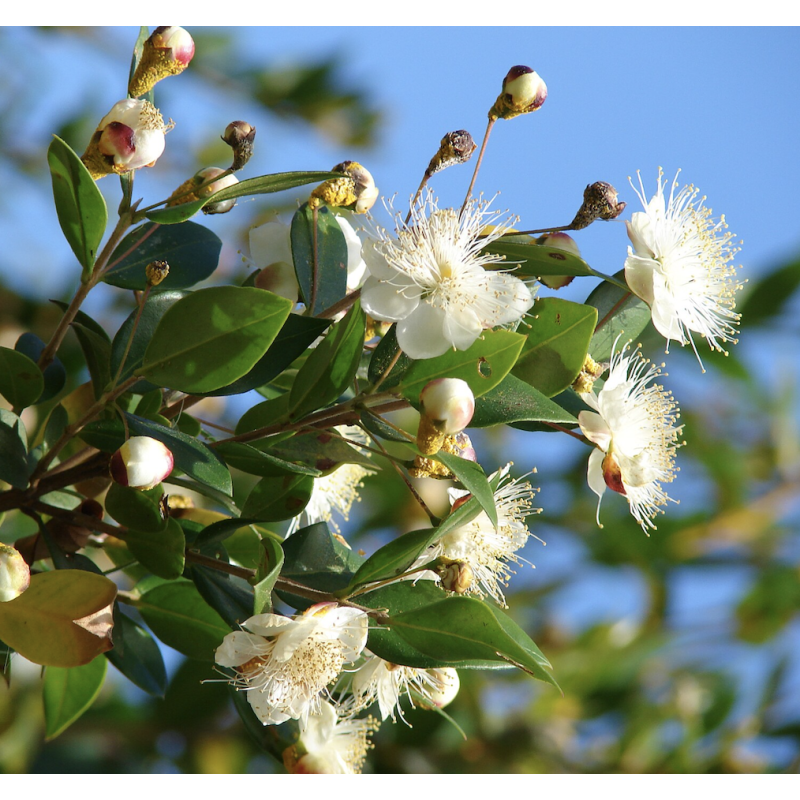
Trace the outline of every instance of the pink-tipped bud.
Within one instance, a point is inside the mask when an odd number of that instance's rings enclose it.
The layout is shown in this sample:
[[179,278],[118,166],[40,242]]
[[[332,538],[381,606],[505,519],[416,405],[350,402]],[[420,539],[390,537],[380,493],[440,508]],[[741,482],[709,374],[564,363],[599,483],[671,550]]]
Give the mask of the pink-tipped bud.
[[429,418],[440,432],[446,435],[452,435],[460,432],[469,425],[475,410],[475,401],[473,393],[468,384],[463,380],[456,378],[441,378],[429,382],[423,389],[420,396],[421,413]]
[[151,489],[168,477],[172,471],[174,463],[171,451],[161,441],[145,436],[134,436],[129,439],[113,455],[110,462],[110,470],[113,479],[121,485],[143,491]]
[[518,65],[511,68],[503,81],[502,91],[490,112],[490,117],[508,119],[538,110],[547,99],[547,86],[540,76],[528,66]]
[[450,704],[458,694],[460,686],[460,680],[457,670],[453,668],[439,668],[429,670],[429,674],[435,679],[435,685],[428,688],[427,693],[429,698],[437,708],[443,708]]
[[[235,185],[239,182],[235,175],[229,174],[207,185],[202,185],[211,179],[224,174],[227,171],[216,167],[208,167],[198,171],[193,178],[202,187],[195,192],[198,198],[208,197],[225,188]],[[204,214],[219,214],[226,213],[232,209],[236,203],[236,198],[206,204],[202,210]]]
[[159,26],[144,43],[141,57],[134,75],[129,84],[129,94],[133,97],[140,97],[151,90],[157,82],[169,76],[179,74],[187,68],[195,53],[195,44],[190,34],[180,26]]
[[163,50],[170,50],[170,59],[181,65],[184,70],[191,61],[195,53],[195,46],[192,36],[183,28],[179,26],[158,26],[150,36],[150,41],[154,47]]
[[30,568],[22,556],[14,547],[0,543],[0,602],[8,602],[22,594],[28,587],[30,583]]

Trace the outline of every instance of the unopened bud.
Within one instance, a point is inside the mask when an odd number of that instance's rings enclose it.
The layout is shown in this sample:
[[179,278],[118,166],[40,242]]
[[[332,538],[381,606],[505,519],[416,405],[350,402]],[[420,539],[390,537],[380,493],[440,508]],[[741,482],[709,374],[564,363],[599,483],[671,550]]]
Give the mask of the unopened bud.
[[129,94],[133,97],[140,97],[152,89],[157,82],[169,76],[179,74],[185,70],[195,54],[195,45],[191,36],[184,28],[177,26],[159,26],[144,43],[141,60],[129,85]]
[[584,201],[569,227],[574,230],[579,230],[585,228],[597,219],[606,220],[612,220],[618,217],[626,207],[626,203],[618,200],[617,190],[607,182],[599,181],[587,186],[584,192]]
[[490,119],[511,119],[522,114],[528,113],[538,110],[547,98],[547,88],[545,83],[539,75],[529,67],[522,65],[511,67],[503,82],[502,90],[489,113]]
[[167,261],[154,261],[146,266],[146,276],[148,285],[153,286],[159,285],[169,274],[169,265]]
[[421,413],[432,421],[439,431],[447,435],[452,435],[461,431],[469,425],[475,410],[475,401],[473,393],[469,385],[464,380],[456,378],[440,378],[429,382],[423,389],[420,394]]
[[365,213],[370,210],[379,196],[379,191],[370,172],[357,162],[345,161],[333,167],[332,172],[346,172],[346,177],[332,179],[323,183],[312,191],[309,202],[312,207],[318,206],[323,203],[332,207],[343,207],[351,209],[356,213]]
[[436,173],[453,165],[468,162],[476,148],[476,146],[470,133],[464,130],[459,130],[445,134],[441,141],[439,149],[430,162],[425,174],[429,177]]
[[23,557],[14,547],[0,543],[0,602],[8,602],[22,594],[28,587],[30,583],[30,569]]
[[467,592],[471,586],[474,580],[474,572],[468,563],[462,561],[458,561],[442,558],[439,565],[434,569],[440,578],[441,585],[445,590],[459,594],[463,594]]
[[[195,176],[195,180],[199,181],[201,186],[196,193],[199,199],[211,196],[225,188],[238,184],[238,178],[217,167],[209,167],[200,170]],[[204,214],[220,214],[229,212],[236,205],[236,198],[206,204],[202,209]],[[207,181],[222,175],[220,179],[204,185]]]
[[253,144],[256,133],[256,128],[244,121],[234,121],[228,125],[223,136],[221,137],[223,141],[231,147],[233,151],[233,163],[231,169],[237,171],[243,168],[247,164],[253,153]]
[[594,382],[599,378],[608,367],[608,363],[598,363],[587,353],[584,363],[578,376],[575,380],[572,385],[573,390],[579,394],[587,394],[593,391]]
[[443,708],[450,704],[458,694],[460,686],[460,680],[457,670],[453,668],[439,668],[428,670],[428,674],[432,677],[434,681],[433,685],[428,687],[426,692],[429,699],[436,708]]
[[[567,234],[562,232],[552,232],[540,236],[536,241],[538,245],[559,249],[581,258],[581,254],[577,244],[573,238]],[[568,285],[574,280],[574,276],[570,275],[545,275],[538,278],[541,283],[551,289],[559,289]]]
[[127,99],[118,102],[100,122],[83,156],[82,160],[95,180],[111,173],[122,174],[147,166],[153,166],[165,149],[165,134],[169,130],[157,108],[145,100]]
[[172,453],[164,444],[157,440],[146,436],[134,436],[129,439],[111,456],[110,467],[112,478],[121,485],[144,491],[151,489],[167,478],[172,471],[174,462]]

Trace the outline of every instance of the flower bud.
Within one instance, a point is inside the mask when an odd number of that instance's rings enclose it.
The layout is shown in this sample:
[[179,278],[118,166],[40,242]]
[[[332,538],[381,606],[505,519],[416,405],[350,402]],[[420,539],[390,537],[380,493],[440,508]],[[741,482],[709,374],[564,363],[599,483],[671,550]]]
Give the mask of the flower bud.
[[609,366],[608,363],[596,362],[588,353],[579,374],[572,385],[573,390],[579,394],[587,394],[593,391],[594,382],[598,379]]
[[463,594],[467,592],[471,586],[474,580],[474,572],[468,563],[462,561],[458,561],[441,558],[442,563],[434,569],[439,576],[441,584],[445,590],[459,594]]
[[421,413],[430,419],[438,430],[445,435],[452,435],[461,431],[469,425],[475,410],[475,401],[473,393],[469,386],[464,380],[456,378],[440,378],[429,382],[423,389],[420,396]]
[[614,453],[608,452],[604,458],[602,464],[602,470],[604,481],[609,489],[625,496],[627,493],[622,477],[622,469]]
[[95,180],[111,173],[122,174],[147,166],[153,166],[165,149],[165,135],[168,129],[160,113],[152,104],[145,100],[128,99],[117,102],[100,122],[82,159]]
[[231,169],[237,171],[243,168],[247,164],[253,153],[253,143],[256,133],[256,128],[244,121],[234,121],[228,125],[223,136],[221,137],[223,141],[231,147],[233,151],[233,163]]
[[537,73],[528,66],[519,65],[511,68],[503,81],[502,91],[489,113],[489,118],[496,118],[510,119],[520,115],[538,110],[547,98],[547,88],[545,83]]
[[185,70],[195,54],[195,45],[191,36],[184,28],[177,26],[161,26],[156,28],[144,44],[141,58],[134,75],[129,84],[129,94],[133,97],[140,97],[152,89],[157,82],[166,77],[179,74]]
[[167,261],[154,261],[147,265],[145,270],[148,285],[153,286],[159,285],[169,274],[169,265]]
[[445,134],[441,141],[439,149],[430,162],[425,174],[428,177],[453,165],[468,162],[476,148],[476,146],[470,133],[464,130],[459,130]]
[[[197,191],[198,198],[208,197],[239,182],[233,174],[224,174],[228,171],[215,167],[209,167],[200,170],[195,176],[195,180],[199,180],[201,187]],[[232,209],[236,203],[236,199],[233,198],[207,204],[202,208],[203,214],[219,214],[226,213]],[[223,174],[223,177],[207,185],[201,185],[209,180]]]
[[28,587],[30,583],[30,568],[22,556],[14,547],[0,543],[0,602],[8,602],[22,594]]
[[585,228],[597,219],[606,220],[612,220],[618,217],[626,207],[626,203],[618,200],[617,190],[607,182],[599,181],[587,186],[584,192],[584,201],[569,227],[574,230],[579,230]]
[[168,477],[173,469],[173,455],[165,445],[157,440],[146,436],[134,436],[129,439],[111,456],[110,467],[112,478],[121,485],[144,491],[151,489]]
[[[567,234],[562,232],[551,232],[540,237],[536,240],[537,244],[548,247],[563,250],[580,258],[581,254],[577,244],[573,238]],[[539,281],[550,289],[559,289],[568,285],[574,280],[574,276],[568,275],[554,275],[552,276],[544,275],[539,277]]]
[[370,172],[357,162],[345,161],[333,167],[332,172],[345,172],[347,177],[333,179],[325,182],[312,191],[309,202],[311,206],[318,206],[324,203],[329,206],[336,207],[346,207],[358,213],[366,213],[373,206],[379,195],[379,191]]
[[441,709],[447,706],[454,700],[458,693],[460,686],[460,680],[457,670],[453,668],[438,668],[429,670],[429,673],[435,678],[436,684],[429,687],[427,693],[434,706]]

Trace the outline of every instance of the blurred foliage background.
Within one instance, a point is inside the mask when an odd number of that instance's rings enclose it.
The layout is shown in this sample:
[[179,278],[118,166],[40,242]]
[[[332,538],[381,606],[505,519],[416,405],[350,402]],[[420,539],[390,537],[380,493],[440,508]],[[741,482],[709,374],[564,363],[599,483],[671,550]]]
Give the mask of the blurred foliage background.
[[[751,346],[726,358],[702,354],[707,373],[701,377],[692,353],[671,352],[668,381],[681,405],[687,447],[679,453],[681,506],[671,506],[650,538],[644,536],[619,498],[605,499],[600,530],[595,524],[594,497],[586,487],[586,449],[554,433],[488,430],[473,437],[487,472],[513,457],[521,467],[537,464],[542,514],[530,521],[547,548],[532,540],[524,555],[538,567],[521,569],[508,594],[510,613],[550,658],[564,695],[513,672],[462,672],[462,692],[449,710],[467,738],[440,716],[413,711],[407,717],[412,726],[383,725],[365,770],[377,772],[797,772],[800,767],[800,455],[797,394],[798,294],[800,259],[756,266],[741,305],[741,335]],[[24,329],[47,338],[60,314],[47,298],[69,299],[77,275],[55,221],[44,154],[52,132],[81,152],[99,119],[120,95],[128,63],[119,53],[135,36],[97,29],[40,29],[0,33],[0,156],[5,188],[0,199],[3,234],[0,256],[0,341],[10,347]],[[148,198],[160,198],[200,167],[225,162],[229,152],[218,136],[232,117],[246,119],[259,128],[255,157],[244,177],[292,169],[326,169],[346,156],[370,164],[391,124],[389,101],[346,72],[341,54],[321,53],[313,60],[274,64],[264,52],[242,52],[236,35],[192,30],[198,49],[190,74],[159,86],[159,106],[179,123],[168,139],[167,157],[136,181]],[[56,740],[45,743],[39,668],[15,660],[10,681],[0,681],[0,768],[5,772],[267,772],[283,770],[248,738],[220,683],[205,683],[211,667],[170,653],[170,686],[163,702],[143,694],[110,669],[104,690],[88,713]],[[365,487],[362,501],[343,531],[353,546],[371,552],[398,528],[412,529],[418,511],[399,480],[374,480]],[[278,209],[248,201],[212,226],[226,243],[217,279],[241,281],[249,268],[241,253],[248,229]],[[129,299],[101,285],[85,309],[113,330],[129,309]],[[281,136],[317,148],[305,163],[286,163],[279,158]],[[69,387],[82,383],[77,343],[69,337],[60,355],[70,374]],[[0,528],[0,541],[12,541],[29,522],[9,515]],[[54,55],[81,54],[53,86]],[[778,385],[757,378],[761,358],[777,363]],[[660,361],[664,343],[653,335],[644,348]],[[114,209],[117,188],[109,178],[100,185]],[[240,109],[228,119],[215,111],[232,105]],[[442,486],[422,487],[435,503]],[[395,191],[373,170],[385,194]],[[285,210],[296,202],[280,195]]]

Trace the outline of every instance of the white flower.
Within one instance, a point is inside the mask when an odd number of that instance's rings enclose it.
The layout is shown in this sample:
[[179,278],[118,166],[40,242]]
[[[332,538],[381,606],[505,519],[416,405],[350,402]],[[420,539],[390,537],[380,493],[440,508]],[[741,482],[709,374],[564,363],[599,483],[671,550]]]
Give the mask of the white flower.
[[[261,282],[260,286],[296,302],[299,294],[299,288],[294,270],[291,243],[291,227],[280,221],[272,221],[251,229],[249,233],[250,252],[253,262],[262,269]],[[342,215],[334,215],[344,236],[347,248],[347,293],[353,292],[360,287],[364,279],[367,267],[362,257],[362,244],[358,235],[348,220]]]
[[339,674],[345,664],[356,660],[365,646],[368,632],[368,617],[362,610],[321,602],[294,619],[268,613],[252,617],[242,624],[246,629],[227,634],[214,656],[218,665],[235,669],[236,677],[231,681],[237,688],[247,691],[248,701],[263,725],[279,724],[289,719],[305,720],[310,713],[317,713],[321,706],[320,695]]
[[481,239],[484,227],[497,221],[498,212],[489,212],[486,205],[470,202],[461,215],[454,208],[439,209],[430,191],[424,204],[413,209],[410,226],[398,223],[397,238],[390,237],[384,230],[379,231],[380,240],[363,248],[370,275],[362,289],[362,306],[374,319],[397,323],[397,343],[410,358],[419,359],[440,356],[450,348],[464,350],[470,347],[485,329],[517,323],[533,304],[531,289],[519,279],[503,271],[484,269],[504,261],[501,256],[480,252],[510,228],[506,223],[498,224]]
[[[304,527],[320,522],[327,522],[336,533],[340,533],[338,522],[332,518],[335,513],[347,522],[353,503],[359,500],[358,491],[363,484],[364,478],[373,473],[371,470],[359,464],[344,464],[340,465],[330,473],[314,479],[314,484],[311,496],[304,510],[296,517],[292,519],[287,536]],[[335,430],[345,438],[366,444],[366,437],[361,429],[356,426],[339,426]]]
[[743,285],[735,279],[735,268],[731,263],[740,248],[731,246],[732,234],[727,232],[724,217],[715,222],[711,217],[711,210],[701,205],[705,197],[697,201],[698,189],[686,185],[676,195],[677,177],[672,182],[668,201],[664,194],[663,172],[659,169],[658,191],[648,203],[639,175],[639,190],[634,187],[646,211],[634,213],[626,228],[633,247],[629,247],[625,267],[626,280],[631,290],[650,306],[654,327],[669,341],[674,340],[683,345],[689,342],[697,355],[692,332],[700,334],[714,350],[723,351],[719,341],[736,343],[736,326],[740,317],[735,311],[735,294]]
[[[465,564],[473,574],[470,585],[458,591],[483,597],[489,595],[501,606],[507,606],[501,586],[507,586],[509,577],[515,572],[509,564],[519,564],[523,560],[515,553],[524,546],[531,534],[524,522],[528,515],[540,512],[530,506],[536,490],[526,481],[520,479],[506,480],[511,463],[499,471],[500,483],[494,494],[499,524],[495,527],[483,510],[470,522],[444,535],[414,566],[421,566],[439,557]],[[468,491],[449,489],[450,495],[455,507],[468,497]],[[494,473],[489,479],[493,479],[499,473]]]
[[0,603],[7,602],[14,599],[20,595],[30,586],[30,568],[19,551],[12,546],[0,543]]
[[[372,718],[358,719],[340,717],[335,707],[328,703],[321,703],[318,713],[309,716],[300,726],[300,736],[298,745],[293,746],[284,756],[285,765],[290,773],[301,774],[359,774],[367,754],[372,745],[367,737],[379,727]],[[306,754],[297,756],[304,749]]]
[[98,144],[100,152],[105,156],[113,156],[114,172],[122,173],[148,166],[152,166],[165,149],[165,135],[167,128],[159,111],[147,100],[127,99],[116,103],[109,113],[99,123],[97,130],[101,132]]
[[112,478],[119,484],[135,489],[145,491],[153,488],[167,478],[172,471],[174,463],[173,454],[162,442],[147,436],[130,437],[111,457],[110,470]]
[[661,374],[660,369],[644,358],[638,348],[626,356],[627,346],[612,355],[608,377],[599,394],[584,394],[583,399],[594,411],[581,411],[578,420],[584,435],[597,446],[589,458],[588,485],[598,496],[598,526],[600,501],[607,486],[625,496],[629,503],[631,513],[645,532],[656,527],[652,520],[670,498],[660,484],[672,482],[675,473],[674,456],[681,428],[675,426],[679,412],[671,394],[659,385],[647,385]]
[[354,700],[354,712],[369,706],[377,699],[382,720],[391,717],[394,722],[396,713],[405,721],[400,703],[403,694],[407,695],[413,705],[433,706],[442,707],[453,700],[457,693],[459,684],[458,675],[454,669],[448,668],[424,670],[393,664],[371,654],[368,660],[353,675],[352,689]]

